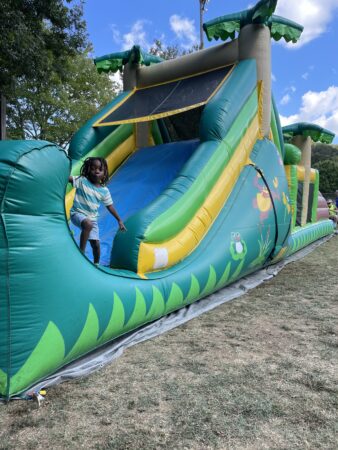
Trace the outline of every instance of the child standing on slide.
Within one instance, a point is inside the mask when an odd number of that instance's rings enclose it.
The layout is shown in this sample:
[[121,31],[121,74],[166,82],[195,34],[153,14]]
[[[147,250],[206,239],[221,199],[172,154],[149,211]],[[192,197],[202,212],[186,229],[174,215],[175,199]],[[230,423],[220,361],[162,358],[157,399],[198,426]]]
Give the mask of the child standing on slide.
[[94,264],[98,264],[100,259],[100,250],[99,231],[97,222],[98,216],[98,210],[101,202],[106,206],[108,210],[115,218],[118,222],[120,231],[126,231],[126,227],[113,206],[113,202],[109,190],[105,185],[108,180],[108,168],[105,158],[92,157],[85,160],[81,169],[80,176],[70,176],[69,181],[76,190],[73,206],[70,212],[71,221],[76,226],[81,229],[80,244],[80,250],[84,253],[88,239],[92,248],[94,260]]

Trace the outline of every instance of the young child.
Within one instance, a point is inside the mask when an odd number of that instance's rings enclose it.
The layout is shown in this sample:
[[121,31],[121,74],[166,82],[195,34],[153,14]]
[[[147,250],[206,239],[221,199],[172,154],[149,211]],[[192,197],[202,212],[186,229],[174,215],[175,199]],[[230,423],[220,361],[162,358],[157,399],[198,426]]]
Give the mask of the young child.
[[336,208],[331,199],[329,199],[327,200],[327,204],[329,211],[329,219],[330,219],[335,223],[337,224],[338,222],[338,218],[336,212]]
[[69,181],[76,190],[73,206],[70,212],[72,223],[81,229],[80,244],[80,250],[84,253],[88,239],[91,245],[95,264],[98,264],[100,259],[100,250],[99,231],[97,222],[98,216],[98,210],[101,202],[106,206],[108,210],[115,218],[118,222],[120,231],[126,231],[125,225],[119,216],[116,210],[113,206],[113,202],[109,190],[105,185],[108,180],[108,168],[105,158],[92,157],[86,159],[81,169],[80,176],[70,176]]

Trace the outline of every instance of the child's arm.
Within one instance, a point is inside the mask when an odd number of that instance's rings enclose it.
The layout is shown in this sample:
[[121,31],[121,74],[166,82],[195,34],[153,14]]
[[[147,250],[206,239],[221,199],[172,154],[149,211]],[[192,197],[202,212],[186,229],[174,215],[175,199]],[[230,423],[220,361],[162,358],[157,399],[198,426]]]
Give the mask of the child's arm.
[[123,222],[119,216],[116,210],[113,206],[112,204],[107,206],[106,206],[108,210],[115,218],[118,222],[119,226],[119,228],[121,231],[125,231],[127,230]]

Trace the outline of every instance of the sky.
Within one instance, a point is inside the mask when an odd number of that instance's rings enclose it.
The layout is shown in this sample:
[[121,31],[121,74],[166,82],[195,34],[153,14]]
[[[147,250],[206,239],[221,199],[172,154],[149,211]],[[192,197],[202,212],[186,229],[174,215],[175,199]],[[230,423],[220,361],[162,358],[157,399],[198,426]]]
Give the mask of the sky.
[[[279,0],[275,14],[291,19],[304,26],[303,34],[298,44],[286,44],[284,40],[272,43],[272,89],[278,108],[282,125],[303,121],[315,123],[337,133],[334,143],[338,144],[338,0]],[[177,45],[182,49],[187,49],[199,43],[199,0],[85,0],[84,11],[90,40],[93,44],[95,57],[131,48],[136,43],[147,51],[156,39],[160,39],[165,46]],[[226,14],[237,12],[254,5],[256,1],[240,0],[209,0],[204,17],[205,22]],[[205,38],[205,46],[218,45],[215,41],[208,43]]]

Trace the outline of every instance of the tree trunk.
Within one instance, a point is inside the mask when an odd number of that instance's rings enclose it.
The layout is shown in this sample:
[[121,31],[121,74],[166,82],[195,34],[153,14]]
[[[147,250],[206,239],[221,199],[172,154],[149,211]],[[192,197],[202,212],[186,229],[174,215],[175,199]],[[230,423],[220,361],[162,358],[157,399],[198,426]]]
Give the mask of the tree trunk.
[[0,140],[5,140],[6,138],[6,98],[1,92],[0,94]]
[[204,35],[203,34],[203,16],[204,4],[203,0],[199,0],[200,12],[200,45],[199,47],[201,51],[204,47],[204,43],[203,39]]

